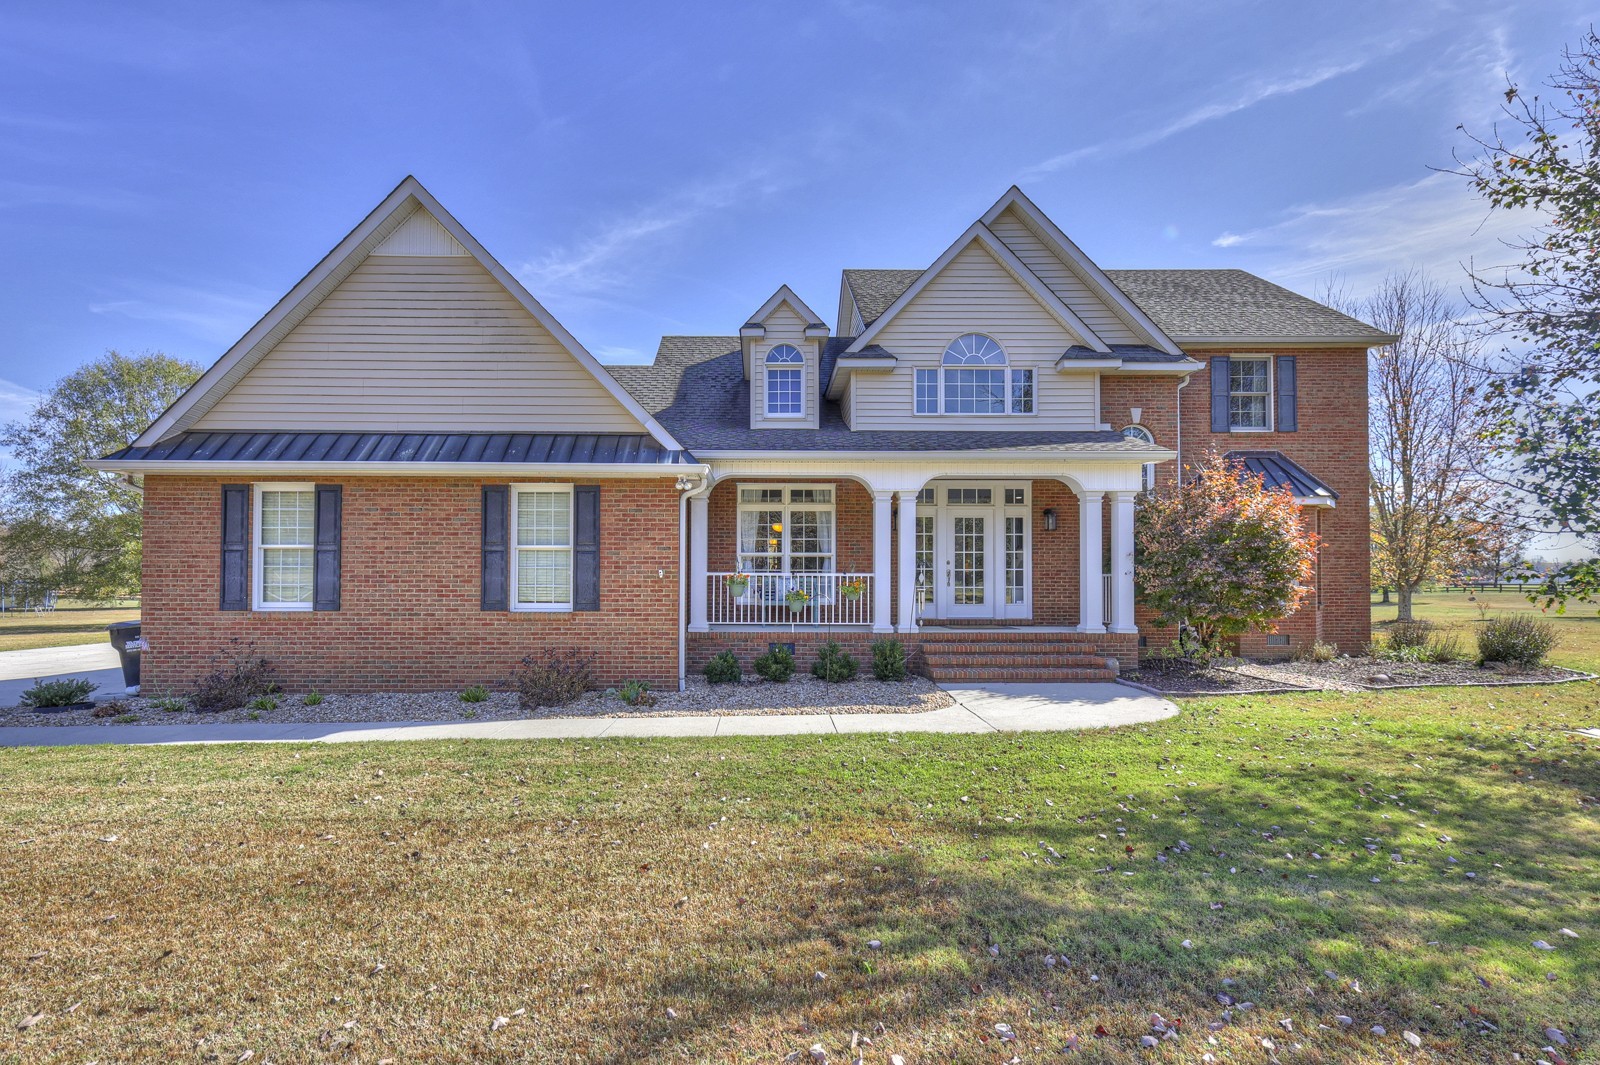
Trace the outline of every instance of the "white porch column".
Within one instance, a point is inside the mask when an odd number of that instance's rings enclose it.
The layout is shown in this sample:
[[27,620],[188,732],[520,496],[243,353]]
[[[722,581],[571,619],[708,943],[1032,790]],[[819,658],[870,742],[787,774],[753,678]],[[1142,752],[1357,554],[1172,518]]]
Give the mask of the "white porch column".
[[918,489],[898,491],[898,619],[898,632],[912,633],[917,631],[916,608],[916,513]]
[[891,620],[892,588],[892,519],[893,491],[873,490],[872,606],[872,630],[877,633],[888,633],[893,631]]
[[1079,631],[1090,633],[1104,633],[1103,614],[1102,536],[1103,532],[1102,508],[1104,492],[1086,492],[1079,493],[1080,618]]
[[1110,528],[1111,532],[1112,614],[1109,620],[1111,633],[1132,633],[1137,631],[1134,616],[1134,501],[1136,493],[1129,491],[1112,492]]
[[707,592],[709,491],[689,497],[689,564],[688,568],[689,590],[689,632],[704,632],[709,630],[707,615]]

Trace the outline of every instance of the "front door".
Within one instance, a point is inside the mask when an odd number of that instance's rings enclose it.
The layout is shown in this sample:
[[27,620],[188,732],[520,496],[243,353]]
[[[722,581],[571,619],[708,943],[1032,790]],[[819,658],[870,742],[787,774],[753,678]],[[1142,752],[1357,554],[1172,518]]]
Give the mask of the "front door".
[[924,505],[919,514],[919,528],[932,526],[931,595],[925,597],[925,617],[945,619],[1025,619],[1031,617],[1030,511],[1027,486],[936,483],[929,505]]

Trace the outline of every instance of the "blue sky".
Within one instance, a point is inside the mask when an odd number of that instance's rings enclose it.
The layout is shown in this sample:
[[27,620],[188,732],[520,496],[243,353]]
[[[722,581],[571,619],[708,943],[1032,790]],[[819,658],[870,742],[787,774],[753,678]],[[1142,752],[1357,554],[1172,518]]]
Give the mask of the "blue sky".
[[1508,75],[1528,86],[1546,75],[1592,13],[1584,3],[1168,3],[1140,0],[1058,3],[895,3],[840,0],[803,4],[239,3],[10,5],[0,31],[0,421],[17,416],[36,391],[105,349],[156,349],[206,364],[221,353],[407,173],[413,173],[595,353],[608,361],[648,359],[662,333],[730,333],[782,282],[832,320],[841,267],[924,267],[1011,183],[1017,183],[1104,267],[1239,266],[1314,295],[1331,275],[1359,293],[1388,270],[1421,264],[1454,286],[1465,258],[1496,261],[1509,219],[1487,218],[1459,179],[1433,173],[1463,141],[1456,124],[1487,125]]

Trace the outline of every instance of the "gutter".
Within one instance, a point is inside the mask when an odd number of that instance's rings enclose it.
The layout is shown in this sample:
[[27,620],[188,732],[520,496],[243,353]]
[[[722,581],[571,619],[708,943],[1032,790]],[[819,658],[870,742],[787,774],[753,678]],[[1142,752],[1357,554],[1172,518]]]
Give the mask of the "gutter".
[[1172,450],[1159,447],[1138,449],[1124,448],[1108,451],[1085,450],[1079,451],[1044,450],[1058,445],[1043,445],[1035,449],[1020,444],[1018,449],[999,448],[952,451],[921,450],[773,451],[730,450],[726,451],[695,449],[695,456],[707,460],[762,460],[802,464],[813,460],[858,461],[865,459],[900,462],[919,461],[930,458],[982,460],[1003,459],[1058,459],[1080,461],[1123,461],[1140,463],[1161,462],[1176,457]]
[[689,499],[710,491],[713,485],[709,475],[709,468],[705,468],[697,487],[690,488],[686,486],[687,477],[679,477],[680,501],[678,531],[680,592],[678,606],[678,688],[680,692],[686,690],[687,617],[690,579],[687,564],[687,506]]

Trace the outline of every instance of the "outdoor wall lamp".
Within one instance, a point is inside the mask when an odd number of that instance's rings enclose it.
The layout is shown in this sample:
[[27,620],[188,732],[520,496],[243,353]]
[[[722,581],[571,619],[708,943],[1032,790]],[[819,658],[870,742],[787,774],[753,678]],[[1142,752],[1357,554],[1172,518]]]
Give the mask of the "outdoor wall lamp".
[[1058,524],[1057,513],[1054,508],[1045,508],[1042,514],[1044,525],[1044,530],[1053,532],[1057,530]]

